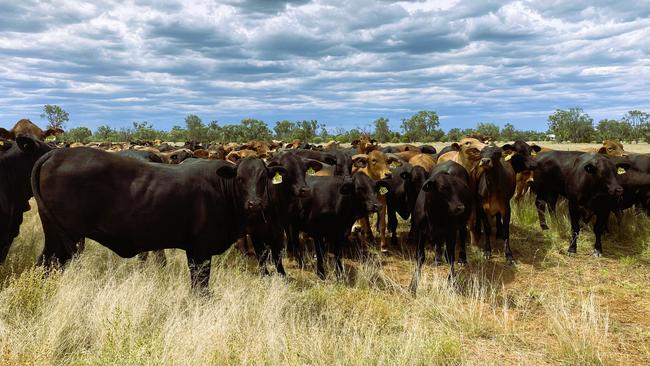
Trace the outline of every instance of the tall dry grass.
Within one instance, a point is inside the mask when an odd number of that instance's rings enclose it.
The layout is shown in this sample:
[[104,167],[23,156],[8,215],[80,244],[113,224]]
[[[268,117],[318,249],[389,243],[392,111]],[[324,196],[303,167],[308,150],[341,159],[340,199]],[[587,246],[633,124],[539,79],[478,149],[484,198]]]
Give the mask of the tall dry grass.
[[[470,266],[459,271],[458,283],[447,283],[445,266],[435,268],[428,260],[417,297],[412,297],[406,289],[413,267],[409,252],[388,259],[377,257],[363,264],[345,263],[350,274],[349,282],[319,281],[313,273],[297,270],[287,258],[289,277],[259,277],[254,264],[233,251],[214,258],[209,297],[191,292],[184,252],[167,250],[170,265],[163,267],[152,261],[141,263],[134,259],[122,259],[94,242],[64,269],[45,274],[43,268],[34,265],[43,240],[36,212],[29,212],[6,264],[0,266],[0,364],[118,364],[122,365],[163,364],[179,365],[227,364],[427,364],[597,364],[642,363],[650,360],[642,344],[650,328],[639,323],[636,336],[613,317],[605,300],[610,295],[596,284],[602,262],[611,270],[624,275],[631,266],[647,275],[649,219],[631,214],[626,215],[626,233],[621,242],[609,235],[604,244],[606,255],[622,245],[625,255],[599,261],[587,255],[568,258],[561,252],[568,241],[558,230],[567,226],[565,217],[552,222],[553,230],[543,235],[536,227],[531,201],[516,207],[513,249],[520,260],[516,268],[507,268],[498,253],[491,261],[483,261],[479,248],[470,248]],[[574,275],[577,266],[585,278],[563,291],[567,278]],[[579,242],[579,253],[591,249],[588,231]],[[637,289],[636,296],[648,296],[647,290]]]

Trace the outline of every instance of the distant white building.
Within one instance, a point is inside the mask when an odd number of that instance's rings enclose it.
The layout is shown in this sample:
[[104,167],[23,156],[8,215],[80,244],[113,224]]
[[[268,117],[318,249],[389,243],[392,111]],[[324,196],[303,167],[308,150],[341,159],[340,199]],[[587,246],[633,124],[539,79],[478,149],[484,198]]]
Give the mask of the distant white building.
[[556,137],[556,135],[554,134],[547,134],[546,136],[548,140],[553,141],[555,141]]

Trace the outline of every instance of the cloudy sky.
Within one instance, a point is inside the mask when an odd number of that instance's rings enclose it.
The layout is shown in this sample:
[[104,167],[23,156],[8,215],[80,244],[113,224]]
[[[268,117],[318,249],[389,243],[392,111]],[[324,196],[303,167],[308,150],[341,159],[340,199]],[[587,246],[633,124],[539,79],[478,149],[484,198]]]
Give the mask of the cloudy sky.
[[222,125],[250,117],[264,120],[272,126],[276,120],[317,119],[329,128],[368,128],[376,117],[386,116],[397,130],[401,119],[423,109],[438,111],[443,129],[474,126],[478,122],[513,123],[518,128],[546,130],[546,117],[556,109],[580,106],[594,118],[618,118],[629,109],[650,110],[650,1],[453,1],[422,1],[310,0],[296,1],[254,0],[190,1],[153,0],[105,1],[94,5],[74,0],[32,1],[0,0],[0,126],[8,126],[24,116],[42,124],[39,114],[44,104],[59,104],[71,114],[69,127],[108,124],[118,127],[145,120],[165,129],[181,124],[186,114],[197,114],[205,121],[218,120]]

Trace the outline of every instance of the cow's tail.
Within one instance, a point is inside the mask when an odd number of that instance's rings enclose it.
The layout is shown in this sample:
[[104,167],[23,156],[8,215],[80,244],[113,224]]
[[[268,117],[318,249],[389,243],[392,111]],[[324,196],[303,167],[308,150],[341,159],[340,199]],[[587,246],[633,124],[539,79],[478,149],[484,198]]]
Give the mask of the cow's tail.
[[64,240],[62,240],[66,250],[71,254],[72,254],[76,251],[75,244],[68,234],[60,224],[55,216],[51,212],[45,203],[42,196],[40,186],[40,176],[42,165],[50,159],[50,157],[58,150],[52,150],[40,157],[36,162],[32,170],[31,179],[32,192],[37,204],[41,218],[46,217],[49,228],[56,230],[58,236]]

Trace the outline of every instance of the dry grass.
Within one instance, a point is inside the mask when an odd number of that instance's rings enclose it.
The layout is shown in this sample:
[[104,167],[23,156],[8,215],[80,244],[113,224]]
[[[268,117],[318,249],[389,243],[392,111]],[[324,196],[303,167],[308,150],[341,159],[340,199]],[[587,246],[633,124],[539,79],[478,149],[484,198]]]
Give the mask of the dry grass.
[[433,267],[430,252],[416,299],[406,291],[413,267],[411,247],[386,259],[376,256],[362,264],[346,261],[349,280],[345,283],[318,280],[312,272],[299,271],[289,259],[285,259],[290,277],[259,277],[254,265],[234,251],[213,259],[211,297],[192,294],[183,251],[167,251],[171,263],[164,268],[151,261],[143,264],[134,259],[121,259],[102,246],[90,242],[86,251],[63,271],[55,271],[46,276],[34,263],[42,245],[40,224],[34,210],[30,211],[6,263],[0,267],[0,364],[194,364],[515,364],[650,364],[650,219],[627,212],[619,239],[615,219],[610,222],[611,233],[604,238],[605,257],[597,259],[590,256],[594,236],[586,229],[578,244],[578,254],[569,258],[564,252],[569,240],[565,206],[560,205],[560,218],[550,221],[551,230],[543,233],[538,229],[531,200],[516,206],[511,240],[518,266],[508,267],[498,251],[490,262],[482,259],[479,248],[469,248],[469,266],[460,270],[455,286],[446,282],[447,266]]

